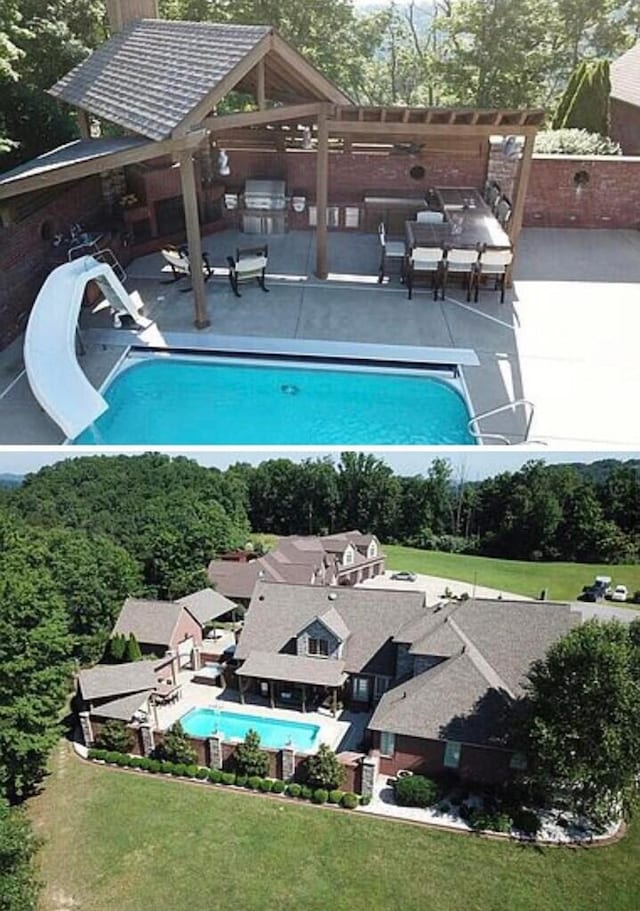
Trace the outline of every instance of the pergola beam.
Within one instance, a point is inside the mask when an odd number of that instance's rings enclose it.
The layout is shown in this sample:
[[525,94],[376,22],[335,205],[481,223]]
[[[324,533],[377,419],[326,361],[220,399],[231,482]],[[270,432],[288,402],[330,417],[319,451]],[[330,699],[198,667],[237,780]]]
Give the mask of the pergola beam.
[[319,102],[282,106],[259,111],[254,111],[211,117],[206,118],[202,123],[203,127],[215,134],[226,130],[264,125],[313,117],[317,117],[324,108],[323,103]]
[[475,137],[488,137],[493,134],[534,136],[538,131],[538,126],[506,124],[439,123],[391,122],[387,120],[384,124],[368,121],[349,121],[333,118],[328,120],[327,125],[332,135],[378,135],[388,137],[397,137],[412,138],[426,136],[446,136],[454,141],[456,136]]

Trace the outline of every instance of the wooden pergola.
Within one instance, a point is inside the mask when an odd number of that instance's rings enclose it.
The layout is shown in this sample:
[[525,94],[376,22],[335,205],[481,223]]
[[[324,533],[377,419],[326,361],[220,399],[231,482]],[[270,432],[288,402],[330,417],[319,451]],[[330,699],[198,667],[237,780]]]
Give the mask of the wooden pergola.
[[[0,203],[12,197],[167,155],[179,164],[195,304],[195,324],[199,329],[210,325],[206,304],[194,155],[206,143],[217,143],[220,147],[286,150],[302,147],[304,126],[310,128],[316,157],[316,275],[323,280],[328,274],[327,229],[326,215],[329,198],[329,155],[391,150],[395,143],[420,142],[425,154],[469,155],[469,148],[496,135],[522,137],[523,145],[515,187],[510,235],[515,245],[521,228],[535,135],[545,116],[542,110],[481,110],[450,108],[366,107],[352,105],[349,99],[270,28],[234,27],[234,34],[247,35],[244,47],[233,62],[220,66],[215,76],[199,73],[201,83],[205,76],[212,81],[207,91],[199,90],[187,98],[188,111],[184,114],[184,91],[158,113],[157,97],[150,97],[145,109],[145,89],[135,65],[130,71],[117,64],[123,51],[140,53],[147,39],[151,59],[159,36],[176,41],[174,36],[193,35],[193,42],[174,54],[184,54],[184,66],[207,67],[193,50],[219,27],[196,23],[164,23],[147,20],[135,23],[111,39],[50,91],[54,96],[76,107],[83,139],[74,147],[58,150],[0,176]],[[110,119],[129,133],[117,148],[109,148],[109,140],[92,139],[90,117]],[[238,92],[253,99],[253,109],[222,114],[222,104]],[[118,65],[119,96],[129,96],[129,106],[110,101],[109,64]],[[158,81],[171,79],[176,60],[158,57]]]

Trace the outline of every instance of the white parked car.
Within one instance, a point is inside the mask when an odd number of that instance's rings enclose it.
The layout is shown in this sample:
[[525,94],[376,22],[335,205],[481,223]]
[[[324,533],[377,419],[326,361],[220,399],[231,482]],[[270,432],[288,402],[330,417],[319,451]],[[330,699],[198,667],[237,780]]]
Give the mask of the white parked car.
[[611,596],[612,601],[622,602],[626,602],[628,597],[628,591],[626,586],[622,585],[617,585],[614,590]]

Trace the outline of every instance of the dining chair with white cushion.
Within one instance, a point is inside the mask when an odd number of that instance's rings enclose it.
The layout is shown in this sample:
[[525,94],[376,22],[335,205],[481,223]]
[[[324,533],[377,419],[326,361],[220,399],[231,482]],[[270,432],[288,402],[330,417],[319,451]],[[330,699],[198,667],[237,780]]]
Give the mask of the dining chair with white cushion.
[[429,276],[434,290],[434,300],[437,300],[439,288],[442,284],[443,274],[443,249],[439,247],[417,247],[412,250],[409,259],[407,278],[408,298],[412,299],[413,286],[416,276]]
[[475,295],[474,299],[477,303],[479,288],[479,280],[483,277],[491,277],[495,278],[495,285],[494,290],[500,289],[501,294],[500,301],[504,303],[507,272],[513,260],[513,252],[508,249],[490,249],[482,252],[479,257],[477,271],[475,286]]
[[417,213],[416,220],[418,223],[425,224],[440,224],[444,223],[444,212],[433,210],[422,210]]
[[477,277],[477,270],[479,258],[479,254],[477,249],[469,249],[453,248],[448,250],[444,264],[443,287],[443,299],[445,295],[449,276],[452,274],[458,274],[462,276],[467,293],[467,301],[471,301],[471,292]]
[[378,227],[378,233],[380,245],[380,260],[378,278],[378,283],[382,283],[388,270],[387,267],[390,262],[400,263],[400,270],[401,280],[404,280],[404,264],[406,253],[405,242],[397,240],[388,240],[385,226],[382,221]]

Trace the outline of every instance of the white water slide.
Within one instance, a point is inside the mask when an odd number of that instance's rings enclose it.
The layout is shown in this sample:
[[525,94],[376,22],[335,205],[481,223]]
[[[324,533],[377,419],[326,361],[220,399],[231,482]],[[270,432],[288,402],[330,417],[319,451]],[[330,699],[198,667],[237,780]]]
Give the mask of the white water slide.
[[76,333],[80,311],[87,283],[95,281],[111,308],[117,313],[128,313],[139,326],[146,327],[150,322],[139,315],[135,305],[111,267],[88,255],[59,266],[53,270],[44,283],[32,308],[25,335],[24,346],[24,362],[28,379],[35,398],[46,412],[62,429],[70,440],[75,438],[109,408],[108,404],[91,384],[78,363],[76,352]]

